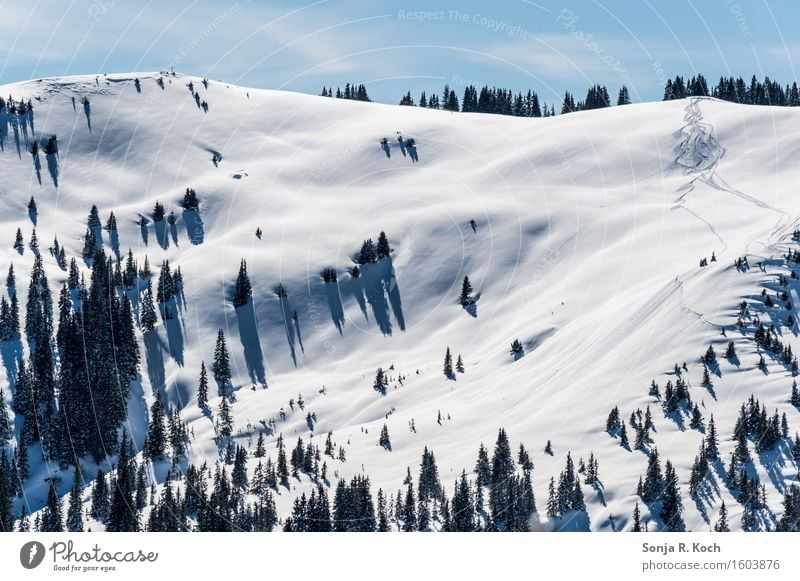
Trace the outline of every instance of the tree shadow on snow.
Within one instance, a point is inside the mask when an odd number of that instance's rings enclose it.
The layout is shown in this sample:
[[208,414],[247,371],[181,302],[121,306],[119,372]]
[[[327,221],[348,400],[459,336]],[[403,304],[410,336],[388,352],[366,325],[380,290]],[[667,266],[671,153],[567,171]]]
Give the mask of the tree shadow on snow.
[[344,311],[339,290],[339,284],[332,282],[324,282],[327,300],[332,320],[341,336],[343,333],[343,325],[345,320],[344,315]]
[[87,122],[88,129],[90,133],[92,132],[91,121],[91,108],[90,103],[88,99],[84,99],[83,104],[83,108],[84,112]]
[[[184,367],[184,341],[182,325],[180,319],[177,315],[177,306],[170,309],[172,319],[168,319],[164,322],[167,333],[169,353],[180,367]],[[169,303],[175,303],[173,298]]]
[[204,233],[203,222],[198,212],[194,210],[184,210],[182,215],[188,239],[192,245],[199,245],[203,243],[204,239]]
[[246,304],[235,309],[237,320],[240,338],[244,351],[245,360],[250,378],[253,383],[258,383],[265,387],[267,386],[263,353],[258,333],[256,320],[252,300]]
[[172,241],[175,246],[178,246],[178,232],[177,225],[176,223],[172,223],[169,228]]
[[23,346],[19,337],[15,337],[14,339],[0,342],[0,354],[6,373],[9,388],[12,394],[14,394],[18,362],[22,356],[23,352]]
[[47,154],[46,159],[49,173],[55,187],[58,188],[59,169],[57,155],[55,154]]
[[162,219],[154,222],[154,228],[158,244],[165,250],[169,248],[169,240],[167,230],[167,225],[166,221]]
[[118,261],[121,257],[120,249],[119,234],[117,229],[113,229],[109,231],[109,241],[113,252]]
[[292,318],[292,312],[289,305],[288,298],[283,298],[279,297],[284,326],[292,360],[296,368],[297,366],[297,360],[295,346],[295,330]]
[[165,368],[161,342],[156,329],[145,332],[143,336],[145,348],[145,354],[148,376],[153,394],[158,393],[164,395],[165,387]]
[[785,486],[784,477],[782,469],[786,467],[787,463],[787,457],[791,457],[792,450],[785,440],[780,440],[773,448],[764,452],[758,453],[758,457],[761,464],[764,468],[772,483],[776,490],[782,493],[785,491]]
[[38,154],[33,157],[33,164],[38,183],[41,187],[42,184],[41,175],[41,161]]

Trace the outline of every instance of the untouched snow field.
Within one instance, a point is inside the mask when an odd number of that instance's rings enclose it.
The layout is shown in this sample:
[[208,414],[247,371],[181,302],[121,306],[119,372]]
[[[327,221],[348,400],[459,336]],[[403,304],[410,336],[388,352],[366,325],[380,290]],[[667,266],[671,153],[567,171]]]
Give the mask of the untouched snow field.
[[[654,441],[663,460],[672,460],[681,483],[687,530],[709,530],[724,498],[732,527],[738,528],[742,509],[713,469],[706,504],[688,497],[688,474],[704,434],[665,416],[648,389],[653,378],[662,387],[685,360],[692,397],[707,420],[713,413],[726,463],[734,446],[731,436],[740,406],[753,394],[771,411],[786,412],[792,437],[800,427],[800,412],[788,403],[792,379],[787,367],[767,356],[768,373],[761,372],[751,330],[736,329],[738,305],[746,299],[765,321],[787,318],[785,307],[764,308],[760,291],[779,292],[778,276],[790,274],[783,261],[800,214],[799,111],[698,99],[632,105],[539,119],[452,113],[246,88],[177,75],[158,87],[156,73],[46,79],[2,86],[0,94],[33,100],[33,122],[24,128],[0,117],[0,217],[3,235],[0,270],[14,264],[20,290],[26,288],[34,255],[12,249],[16,228],[29,240],[33,226],[25,205],[33,194],[39,207],[36,227],[54,297],[66,276],[46,249],[56,235],[70,256],[80,256],[88,211],[96,203],[103,221],[113,209],[119,225],[119,253],[132,250],[141,264],[146,254],[155,273],[165,257],[184,274],[186,303],[180,315],[142,343],[141,383],[133,385],[129,424],[137,446],[143,443],[154,390],[163,389],[193,431],[189,462],[218,459],[212,423],[194,403],[201,360],[210,366],[218,328],[224,328],[232,358],[237,401],[233,404],[235,441],[253,445],[265,423],[274,418],[289,448],[310,434],[305,414],[315,412],[314,442],[322,447],[327,433],[346,448],[347,462],[328,460],[329,479],[364,473],[388,493],[399,491],[408,465],[416,477],[423,448],[433,449],[447,493],[463,469],[472,470],[481,441],[492,451],[499,427],[506,428],[514,453],[523,442],[534,459],[533,483],[543,530],[562,527],[545,516],[548,482],[562,470],[566,456],[598,458],[602,487],[584,487],[589,521],[563,525],[609,532],[630,529],[638,479],[648,465],[646,453],[626,450],[604,430],[609,409],[619,405],[622,419],[650,404],[655,424]],[[798,473],[787,443],[753,462],[778,517],[784,488]],[[363,240],[383,231],[387,233],[393,254],[353,279],[346,273]],[[33,511],[44,505],[48,468],[35,447],[26,497]],[[243,257],[254,287],[252,306],[234,310],[229,299]],[[57,168],[43,160],[39,181],[28,147],[58,134]],[[159,201],[176,212],[178,223],[161,231],[137,223]],[[713,388],[701,387],[701,356],[711,343],[719,354],[721,378],[712,374]],[[463,357],[466,369],[450,381],[441,373],[446,347]],[[305,476],[275,498],[284,517],[295,495],[312,487]],[[10,404],[15,355],[4,350],[0,384]],[[177,206],[188,186],[198,191],[201,222]],[[479,296],[472,314],[457,303],[465,274]],[[372,389],[376,368],[391,369],[387,396]],[[796,328],[781,328],[781,340],[800,352]],[[191,80],[208,104],[208,113],[197,105],[186,85]],[[338,284],[324,284],[319,273],[325,267],[337,268]],[[722,357],[729,339],[735,341],[739,366]],[[377,445],[384,421],[391,436],[392,452]],[[522,342],[526,355],[515,361],[508,351],[514,338]],[[733,261],[746,254],[751,268],[742,273]],[[282,282],[289,299],[281,302],[273,291]],[[59,491],[66,495],[72,478],[63,475]],[[288,406],[301,393],[306,409]],[[274,454],[275,433],[267,438],[267,452]],[[211,410],[219,404],[212,381]],[[104,231],[105,252],[115,251]],[[163,480],[166,464],[153,474]],[[550,439],[554,456],[543,453]]]

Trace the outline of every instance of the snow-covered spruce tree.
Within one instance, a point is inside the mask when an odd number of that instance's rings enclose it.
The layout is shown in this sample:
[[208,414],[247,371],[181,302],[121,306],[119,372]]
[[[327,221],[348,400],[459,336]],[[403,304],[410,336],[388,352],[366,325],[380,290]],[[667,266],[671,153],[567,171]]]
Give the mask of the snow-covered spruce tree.
[[219,407],[217,423],[218,423],[218,432],[221,437],[229,437],[232,435],[233,419],[230,410],[227,394],[223,394],[221,400]]
[[42,512],[41,525],[40,531],[44,532],[63,532],[63,517],[61,503],[57,493],[53,481],[49,484],[46,504]]
[[521,343],[518,339],[514,339],[511,344],[510,353],[512,356],[518,357],[524,354],[524,349]]
[[83,532],[83,525],[81,489],[81,482],[80,471],[76,468],[73,475],[73,481],[69,496],[66,524],[68,532]]
[[665,484],[658,452],[657,448],[653,448],[648,459],[648,465],[642,491],[642,500],[646,503],[651,503],[659,499],[663,493]]
[[385,373],[382,368],[378,368],[376,374],[375,379],[373,383],[373,389],[374,389],[383,395],[385,395],[387,390],[388,385],[388,381],[386,377]]
[[116,473],[110,492],[109,512],[107,522],[107,530],[113,532],[136,532],[140,529],[139,517],[134,498],[136,483],[136,464],[132,444],[128,436],[127,431],[123,430],[122,442],[119,447],[119,454]]
[[25,246],[23,236],[20,229],[18,228],[16,233],[15,240],[13,247],[16,250],[21,252]]
[[356,262],[361,265],[375,263],[378,259],[377,249],[372,239],[369,238],[363,241],[361,249],[357,257]]
[[219,395],[227,395],[231,382],[231,375],[230,362],[227,345],[223,329],[221,327],[218,332],[214,353],[214,361],[212,367],[212,372],[217,383]]
[[443,373],[446,378],[450,379],[454,377],[453,367],[452,360],[451,352],[449,347],[447,347],[443,367]]
[[379,439],[379,445],[388,451],[391,451],[392,448],[389,434],[387,424],[384,422]]
[[456,367],[456,371],[460,373],[464,373],[465,369],[463,361],[461,354],[458,354],[457,358]]
[[154,206],[153,210],[152,215],[154,222],[159,222],[163,220],[165,216],[165,208],[161,203],[157,201]]
[[246,305],[250,300],[252,293],[252,288],[247,271],[246,261],[242,258],[235,286],[232,301],[234,307],[237,308]]
[[392,250],[389,245],[387,237],[384,231],[381,231],[379,235],[376,250],[376,255],[378,261],[389,256]]
[[108,517],[108,485],[105,473],[99,468],[92,487],[92,499],[91,516],[102,522]]
[[683,512],[683,508],[677,476],[673,466],[668,459],[665,465],[665,485],[663,495],[663,501],[660,515],[668,531],[679,531],[684,529]]
[[2,452],[0,452],[0,532],[12,532],[15,520],[12,505],[14,494],[11,488],[11,472],[10,467],[7,461],[7,453],[5,448],[2,448]]
[[728,512],[724,500],[723,500],[721,504],[718,518],[714,525],[713,531],[717,532],[730,532],[728,521]]
[[199,201],[196,192],[193,188],[187,188],[181,203],[182,208],[187,211],[197,211],[199,208]]
[[462,283],[462,289],[459,298],[459,303],[463,306],[467,306],[473,303],[474,301],[471,295],[473,288],[470,281],[468,276],[465,276]]
[[500,428],[495,446],[492,462],[491,487],[489,497],[490,512],[493,526],[506,530],[510,516],[507,502],[509,495],[509,489],[512,484],[515,467],[508,438],[504,429]]
[[144,449],[144,456],[152,460],[159,460],[165,458],[167,439],[163,405],[161,399],[160,393],[156,393],[156,398],[151,407],[146,442]]
[[197,395],[197,404],[200,409],[205,409],[208,404],[208,381],[206,367],[204,361],[201,361],[201,367]]
[[5,395],[2,389],[0,389],[0,448],[2,448],[12,439],[14,432],[9,416],[5,400]]

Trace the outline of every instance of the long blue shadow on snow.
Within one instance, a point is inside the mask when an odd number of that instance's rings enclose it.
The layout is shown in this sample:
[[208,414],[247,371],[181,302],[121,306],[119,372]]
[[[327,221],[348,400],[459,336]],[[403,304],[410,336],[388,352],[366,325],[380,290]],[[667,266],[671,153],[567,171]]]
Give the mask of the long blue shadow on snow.
[[144,333],[145,354],[148,376],[153,393],[159,393],[165,396],[165,371],[161,340],[156,329]]
[[192,245],[199,245],[203,243],[204,239],[204,231],[203,222],[198,212],[194,210],[184,210],[182,215],[188,239]]
[[258,332],[255,314],[251,298],[247,304],[235,309],[237,320],[240,338],[244,351],[244,356],[250,378],[253,383],[258,383],[265,387],[267,386],[266,375],[263,353]]

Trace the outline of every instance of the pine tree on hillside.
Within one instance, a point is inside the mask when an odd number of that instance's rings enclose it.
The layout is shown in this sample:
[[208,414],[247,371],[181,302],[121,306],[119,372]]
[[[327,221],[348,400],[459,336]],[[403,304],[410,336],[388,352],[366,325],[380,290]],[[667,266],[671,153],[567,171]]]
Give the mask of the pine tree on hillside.
[[620,88],[617,102],[617,106],[630,104],[631,102],[629,95],[629,91],[625,85]]
[[383,395],[386,393],[388,385],[388,381],[384,372],[382,368],[378,368],[376,374],[375,379],[373,383],[373,389],[374,389]]
[[714,525],[714,532],[730,532],[728,521],[728,515],[726,505],[723,499],[720,509],[718,519]]
[[214,361],[212,367],[212,372],[218,385],[219,395],[226,395],[230,387],[231,377],[230,361],[225,336],[223,331],[220,327],[218,334],[214,354]]
[[376,255],[378,260],[384,258],[389,257],[391,250],[387,237],[384,231],[381,231],[379,235],[376,250]]
[[9,416],[5,400],[5,395],[1,387],[0,390],[0,448],[2,448],[14,437],[14,431]]
[[390,452],[392,448],[389,434],[387,425],[384,422],[381,432],[379,440],[379,445]]
[[663,478],[658,450],[655,447],[651,452],[648,461],[648,465],[642,491],[642,500],[646,503],[651,503],[660,498],[663,492],[665,483]]
[[250,300],[252,293],[252,289],[247,270],[246,261],[242,258],[240,265],[240,267],[236,281],[232,302],[234,307],[237,308],[246,305]]
[[44,510],[42,511],[41,526],[40,530],[43,532],[63,532],[63,518],[60,500],[56,492],[54,483],[51,481],[48,488],[48,492],[46,504]]
[[152,331],[155,327],[158,321],[158,317],[155,306],[151,290],[149,288],[142,296],[141,326],[144,333],[145,332]]
[[200,409],[205,409],[208,404],[208,381],[205,363],[201,360],[201,367],[197,395],[197,404]]
[[66,526],[69,532],[83,532],[83,525],[81,489],[81,484],[80,471],[76,468],[74,471],[73,482],[69,497]]
[[466,306],[472,304],[474,300],[471,295],[473,288],[470,281],[468,276],[465,276],[463,280],[461,293],[459,298],[459,302],[462,306]]
[[450,379],[454,377],[452,360],[451,353],[449,347],[447,347],[444,362],[443,368],[443,372],[446,378]]
[[165,208],[161,203],[157,201],[154,206],[153,210],[152,215],[154,222],[159,222],[163,220],[165,215]]
[[181,203],[181,205],[185,211],[197,211],[199,208],[199,201],[195,190],[191,188],[187,188]]
[[218,415],[218,430],[220,435],[224,437],[229,437],[232,435],[233,419],[230,410],[227,394],[223,394],[220,403]]
[[23,250],[25,246],[23,236],[20,229],[18,228],[16,233],[15,240],[13,247],[15,250],[19,251]]
[[642,532],[642,524],[640,511],[638,502],[636,502],[632,518],[633,522],[631,532]]
[[663,502],[660,515],[668,530],[673,531],[679,531],[684,528],[683,515],[683,508],[677,476],[671,462],[667,460],[665,466],[665,485],[663,495]]
[[135,460],[133,460],[134,452],[127,431],[123,430],[122,440],[120,447],[116,473],[110,492],[110,500],[107,526],[106,530],[113,532],[137,532],[140,527],[139,520],[134,498],[135,486]]
[[705,444],[706,457],[710,460],[715,460],[719,458],[718,437],[713,414],[711,414],[706,433]]
[[463,361],[461,354],[458,354],[456,365],[456,371],[460,373],[464,373],[465,369]]
[[161,393],[157,393],[156,398],[150,409],[150,415],[146,443],[144,450],[144,457],[155,460],[163,459],[165,455],[167,439],[164,417],[164,410],[160,394]]

